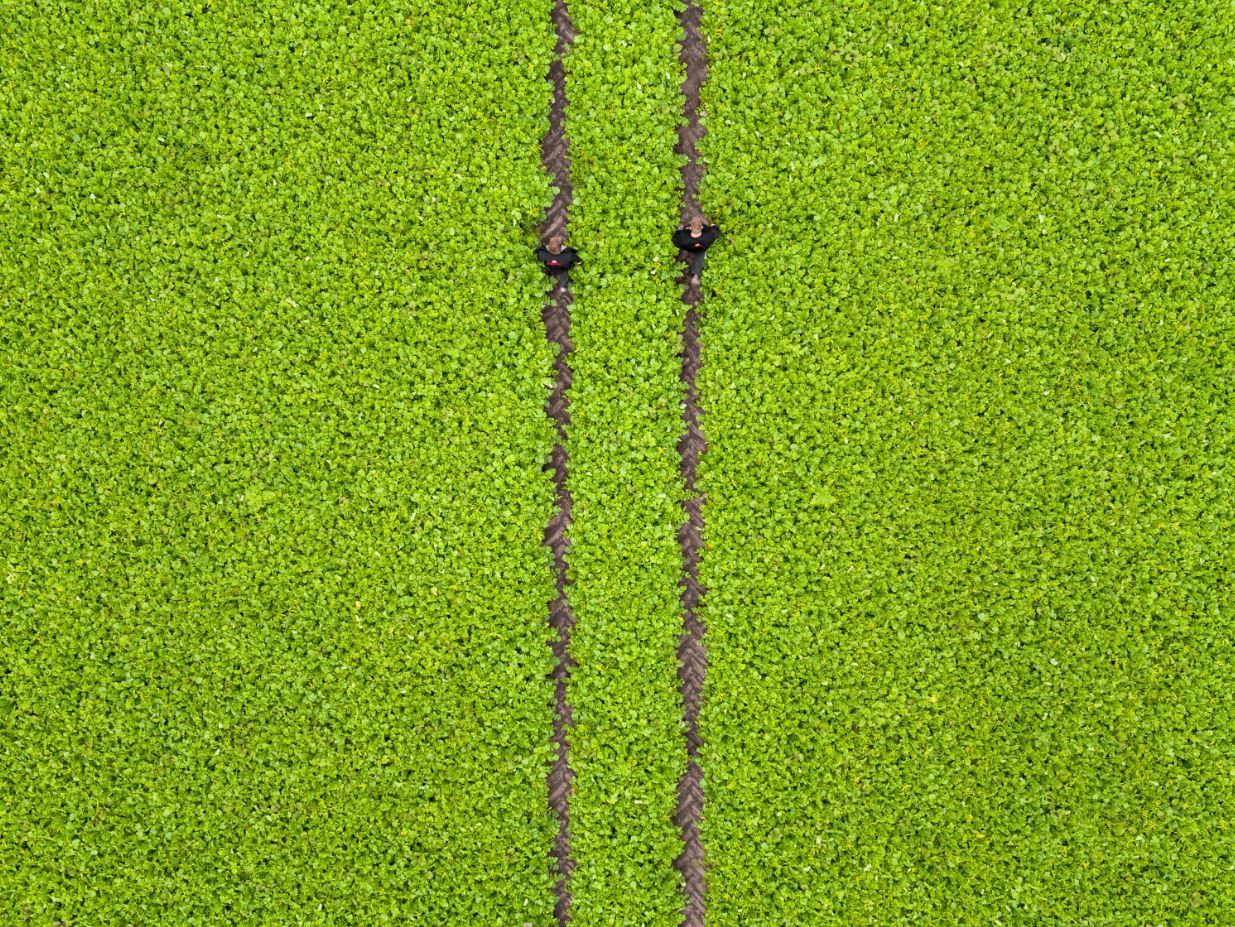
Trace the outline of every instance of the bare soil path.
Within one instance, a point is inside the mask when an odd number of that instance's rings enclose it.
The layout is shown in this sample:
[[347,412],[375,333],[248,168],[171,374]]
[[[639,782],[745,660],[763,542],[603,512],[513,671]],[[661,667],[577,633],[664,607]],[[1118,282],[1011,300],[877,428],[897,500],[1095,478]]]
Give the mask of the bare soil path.
[[[684,505],[686,520],[677,534],[683,557],[682,602],[684,631],[679,646],[679,669],[686,727],[687,768],[679,783],[676,821],[681,830],[684,846],[676,864],[684,879],[685,897],[683,927],[703,927],[705,920],[705,856],[699,833],[703,809],[703,776],[699,758],[700,741],[698,719],[707,665],[703,623],[697,612],[705,591],[699,581],[698,568],[703,535],[703,498],[696,488],[697,464],[707,445],[701,429],[696,380],[701,361],[699,308],[702,298],[701,288],[686,269],[682,278],[685,312],[681,377],[685,390],[683,417],[686,430],[679,443],[680,469],[686,491]],[[680,16],[683,32],[681,57],[686,73],[682,89],[686,122],[679,130],[677,152],[688,159],[682,169],[683,193],[681,220],[683,226],[703,214],[698,198],[703,169],[697,146],[704,133],[700,118],[700,90],[707,77],[707,49],[701,30],[702,9],[699,0],[688,0]]]
[[[569,810],[573,776],[569,760],[569,736],[573,723],[567,690],[571,668],[570,639],[575,620],[567,595],[567,533],[571,524],[571,496],[567,483],[569,459],[565,444],[570,419],[568,394],[573,376],[569,360],[574,349],[570,333],[572,294],[570,286],[555,284],[542,313],[547,338],[558,350],[554,361],[555,381],[546,405],[546,413],[553,423],[558,436],[548,466],[556,488],[556,511],[545,529],[544,540],[554,557],[557,595],[550,607],[549,621],[557,636],[551,644],[556,662],[552,675],[555,685],[555,707],[552,740],[556,754],[548,775],[549,803],[559,825],[552,852],[558,878],[555,884],[555,914],[560,927],[570,923],[571,907],[570,878],[574,865],[570,841]],[[569,145],[564,126],[566,105],[564,57],[576,35],[564,0],[558,0],[551,14],[557,33],[555,57],[548,74],[553,93],[548,130],[542,144],[542,162],[559,189],[542,223],[542,240],[546,242],[553,236],[567,237],[572,193],[570,178]]]

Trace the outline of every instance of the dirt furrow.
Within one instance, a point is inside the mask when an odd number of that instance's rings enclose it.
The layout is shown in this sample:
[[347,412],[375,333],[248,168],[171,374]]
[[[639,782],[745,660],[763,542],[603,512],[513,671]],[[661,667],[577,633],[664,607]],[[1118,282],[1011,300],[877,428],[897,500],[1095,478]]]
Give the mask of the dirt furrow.
[[[696,488],[697,464],[707,445],[701,429],[696,378],[701,363],[700,320],[701,286],[686,270],[683,275],[683,298],[686,308],[683,332],[681,378],[685,388],[683,418],[686,430],[679,443],[681,473],[686,490],[685,521],[678,533],[683,559],[683,634],[677,651],[686,729],[687,768],[679,783],[676,821],[682,832],[683,850],[676,863],[685,883],[683,927],[703,927],[705,920],[705,856],[699,833],[703,809],[703,775],[699,759],[700,741],[698,720],[708,659],[703,640],[705,628],[697,612],[705,591],[700,582],[698,571],[703,532],[703,498]],[[683,227],[696,217],[705,218],[698,198],[703,169],[697,146],[704,133],[700,118],[700,90],[707,77],[707,49],[701,30],[702,9],[698,0],[689,0],[679,15],[683,32],[680,57],[686,71],[683,86],[685,124],[680,127],[677,152],[687,158],[682,170],[683,192],[681,219]]]
[[[570,877],[574,867],[570,841],[569,813],[573,774],[570,764],[569,735],[573,722],[567,693],[571,667],[570,640],[575,621],[567,593],[568,583],[566,561],[572,502],[567,483],[569,459],[565,444],[570,417],[568,393],[573,378],[569,359],[574,349],[570,331],[572,295],[569,285],[555,283],[542,313],[547,338],[557,349],[554,365],[555,380],[545,407],[558,437],[547,466],[552,475],[556,496],[556,510],[545,529],[544,540],[554,556],[557,595],[549,610],[550,625],[557,634],[551,646],[556,663],[551,676],[555,683],[553,734],[554,757],[547,779],[549,803],[559,826],[551,853],[557,874],[555,912],[559,927],[569,924],[571,915]],[[549,127],[542,144],[542,161],[558,190],[541,226],[542,240],[547,243],[552,236],[567,237],[572,196],[568,139],[565,133],[566,94],[564,57],[576,35],[565,2],[558,0],[550,14],[557,34],[555,57],[547,75],[552,87]]]

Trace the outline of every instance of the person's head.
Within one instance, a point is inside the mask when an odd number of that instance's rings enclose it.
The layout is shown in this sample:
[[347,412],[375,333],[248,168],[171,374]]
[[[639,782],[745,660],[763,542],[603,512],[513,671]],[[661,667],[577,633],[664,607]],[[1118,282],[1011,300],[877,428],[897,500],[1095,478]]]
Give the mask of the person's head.
[[564,246],[564,240],[562,236],[555,235],[550,238],[547,244],[548,250],[553,254],[560,254]]
[[696,216],[690,220],[689,229],[691,237],[700,237],[702,233],[704,225],[703,218]]

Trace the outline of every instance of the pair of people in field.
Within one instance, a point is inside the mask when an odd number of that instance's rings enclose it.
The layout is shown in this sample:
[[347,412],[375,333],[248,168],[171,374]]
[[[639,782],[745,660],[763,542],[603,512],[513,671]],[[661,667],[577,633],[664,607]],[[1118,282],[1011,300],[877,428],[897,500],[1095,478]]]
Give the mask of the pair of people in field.
[[[678,247],[683,258],[690,261],[692,281],[697,284],[701,275],[707,249],[720,235],[720,229],[714,225],[706,225],[700,217],[694,217],[688,225],[677,230],[672,237],[674,245]],[[569,284],[569,271],[580,262],[577,250],[565,245],[562,236],[554,236],[536,249],[536,256],[542,263],[546,272],[555,277],[561,287]]]

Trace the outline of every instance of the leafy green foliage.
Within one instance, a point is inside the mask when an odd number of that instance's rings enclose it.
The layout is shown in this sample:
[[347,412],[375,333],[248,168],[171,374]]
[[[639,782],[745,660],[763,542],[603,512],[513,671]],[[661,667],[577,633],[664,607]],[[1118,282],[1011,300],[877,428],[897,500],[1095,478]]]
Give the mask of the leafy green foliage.
[[551,831],[545,796],[551,694],[546,616],[553,571],[540,537],[553,505],[543,466],[552,439],[542,411],[550,358],[539,317],[544,277],[529,259],[530,231],[551,193],[538,159],[550,94],[544,78],[554,41],[545,3],[276,4],[172,1],[5,4],[0,23],[0,462],[0,918],[6,924],[551,924]]
[[580,927],[604,924],[677,925],[683,898],[673,862],[682,845],[672,820],[676,785],[685,761],[676,665],[680,555],[675,532],[682,519],[676,441],[681,431],[678,353],[683,310],[670,235],[676,224],[680,190],[674,145],[681,108],[675,3],[575,2],[570,7],[580,36],[567,61],[570,104],[567,115],[576,195],[571,234],[585,261],[575,273],[574,336],[570,478],[575,515],[569,563],[577,625],[571,649],[578,662],[570,693],[576,725],[572,738],[572,764],[577,774],[570,818],[578,867],[573,875],[574,921]]
[[1235,416],[1233,306],[1235,79],[1228,62],[1234,24],[1228,4],[1040,3],[1014,16],[997,4],[809,3],[791,10],[743,0],[709,0],[704,18],[712,49],[705,200],[728,234],[710,261],[702,393],[710,451],[703,463],[709,545],[703,568],[711,664],[703,722],[711,925],[1227,924],[1235,920],[1235,706],[1231,686]]
[[[543,404],[550,360],[538,314],[546,283],[527,255],[549,188],[537,164],[553,41],[545,3],[354,5],[120,1],[4,7],[0,22],[0,738],[0,917],[6,923],[550,924],[548,604],[553,576],[540,534],[552,508]],[[702,395],[706,432],[708,684],[704,722],[710,924],[1227,924],[1235,920],[1235,708],[1231,635],[1233,396],[1232,15],[1221,3],[1040,4],[1014,17],[992,6],[865,2],[784,7],[710,0],[706,204],[728,233],[709,260]],[[683,757],[677,677],[681,305],[667,236],[678,216],[676,3],[575,2],[569,119],[577,202],[571,450],[573,647],[574,923],[676,926],[681,908],[672,809]]]

